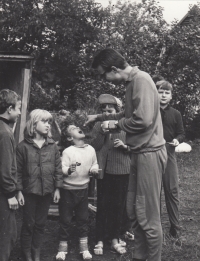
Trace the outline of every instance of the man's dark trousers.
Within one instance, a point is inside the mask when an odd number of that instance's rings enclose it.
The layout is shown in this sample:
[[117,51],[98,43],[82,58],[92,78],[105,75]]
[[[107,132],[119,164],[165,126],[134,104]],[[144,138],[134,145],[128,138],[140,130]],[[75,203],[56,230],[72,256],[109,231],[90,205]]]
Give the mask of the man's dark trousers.
[[133,221],[133,228],[135,237],[135,241],[134,258],[139,259],[151,261],[161,261],[162,238],[162,230],[160,214],[160,201],[162,180],[162,176],[165,170],[167,159],[167,153],[164,145],[162,148],[156,151],[143,152],[136,154],[132,153],[131,158],[131,169],[130,174],[128,194],[127,201],[127,210],[129,218]]
[[17,229],[15,215],[15,211],[10,209],[8,203],[8,199],[2,194],[0,194],[0,261],[8,261],[9,259],[10,253],[14,245],[17,238]]
[[179,195],[178,174],[178,170],[176,158],[175,153],[175,147],[171,146],[167,143],[166,146],[168,157],[167,165],[165,171],[163,175],[163,184],[165,196],[167,210],[171,226],[170,230],[170,234],[175,237],[178,235],[178,230],[180,229],[179,222]]

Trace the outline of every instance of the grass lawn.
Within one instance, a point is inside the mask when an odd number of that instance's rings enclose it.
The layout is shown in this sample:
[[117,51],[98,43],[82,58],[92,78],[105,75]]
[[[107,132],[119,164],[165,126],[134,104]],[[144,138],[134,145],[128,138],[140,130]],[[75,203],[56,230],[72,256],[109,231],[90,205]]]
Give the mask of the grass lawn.
[[[168,233],[169,227],[169,223],[164,202],[164,198],[162,194],[163,207],[162,208],[162,221],[164,238],[162,256],[162,261],[200,261],[200,144],[196,143],[192,145],[193,149],[190,153],[183,153],[177,154],[177,158],[178,162],[180,179],[180,222],[182,227],[181,236],[179,242],[169,240],[164,236]],[[58,219],[53,220],[48,220],[45,231],[44,242],[41,255],[43,261],[54,261],[58,245],[58,241],[57,237],[58,233]],[[119,256],[111,252],[108,244],[105,248],[103,256],[97,256],[93,255],[93,260],[101,261],[132,261],[132,252],[134,249],[134,242],[128,242],[128,251],[124,256]],[[70,261],[77,261],[81,259],[78,253],[78,241],[75,224],[72,230],[72,239],[69,245],[69,254],[66,259]],[[90,232],[89,241],[91,253],[95,243],[94,239],[95,237],[95,220],[91,213],[90,220]],[[15,248],[12,253],[10,260],[14,261],[21,260],[20,253],[19,232],[18,235],[18,240]],[[19,210],[17,213],[18,229],[20,232],[21,222],[21,214]]]

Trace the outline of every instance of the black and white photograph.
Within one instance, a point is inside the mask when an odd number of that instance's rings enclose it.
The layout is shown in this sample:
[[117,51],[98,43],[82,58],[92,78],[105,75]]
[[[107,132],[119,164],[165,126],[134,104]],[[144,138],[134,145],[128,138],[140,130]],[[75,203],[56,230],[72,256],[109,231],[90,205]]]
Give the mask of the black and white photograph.
[[200,0],[0,0],[0,261],[157,261],[200,261],[200,45]]

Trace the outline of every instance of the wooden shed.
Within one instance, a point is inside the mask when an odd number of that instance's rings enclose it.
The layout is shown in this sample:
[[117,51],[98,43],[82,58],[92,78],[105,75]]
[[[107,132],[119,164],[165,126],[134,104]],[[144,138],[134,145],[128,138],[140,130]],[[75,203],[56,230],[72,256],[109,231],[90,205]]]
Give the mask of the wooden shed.
[[13,126],[16,143],[20,142],[23,138],[23,131],[25,126],[27,114],[27,109],[29,101],[31,82],[32,71],[33,57],[27,54],[22,53],[18,53],[0,52],[0,90],[5,89],[9,89],[14,91],[20,95],[22,99],[22,104],[21,115],[17,123]]

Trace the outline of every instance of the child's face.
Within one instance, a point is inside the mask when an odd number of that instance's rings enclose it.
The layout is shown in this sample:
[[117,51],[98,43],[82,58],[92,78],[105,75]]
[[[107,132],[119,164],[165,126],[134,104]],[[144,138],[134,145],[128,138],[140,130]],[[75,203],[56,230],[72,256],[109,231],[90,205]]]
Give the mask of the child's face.
[[48,132],[49,132],[51,127],[51,123],[49,119],[45,120],[42,120],[38,121],[35,127],[35,131],[39,134],[43,136],[47,136]]
[[68,128],[68,130],[67,130],[69,134],[71,137],[72,138],[77,140],[81,140],[81,139],[85,138],[85,135],[82,130],[78,127],[74,125],[69,125]]
[[165,89],[167,90],[163,89],[160,88],[158,91],[158,93],[160,97],[160,104],[163,105],[167,105],[170,101],[172,98],[172,94],[171,90]]
[[102,106],[101,104],[101,109],[103,113],[110,114],[115,114],[116,112],[116,110],[113,104],[103,104]]
[[13,107],[9,108],[9,116],[10,116],[9,120],[14,123],[15,122],[16,122],[18,118],[21,114],[21,101],[17,101],[17,102],[14,108]]

